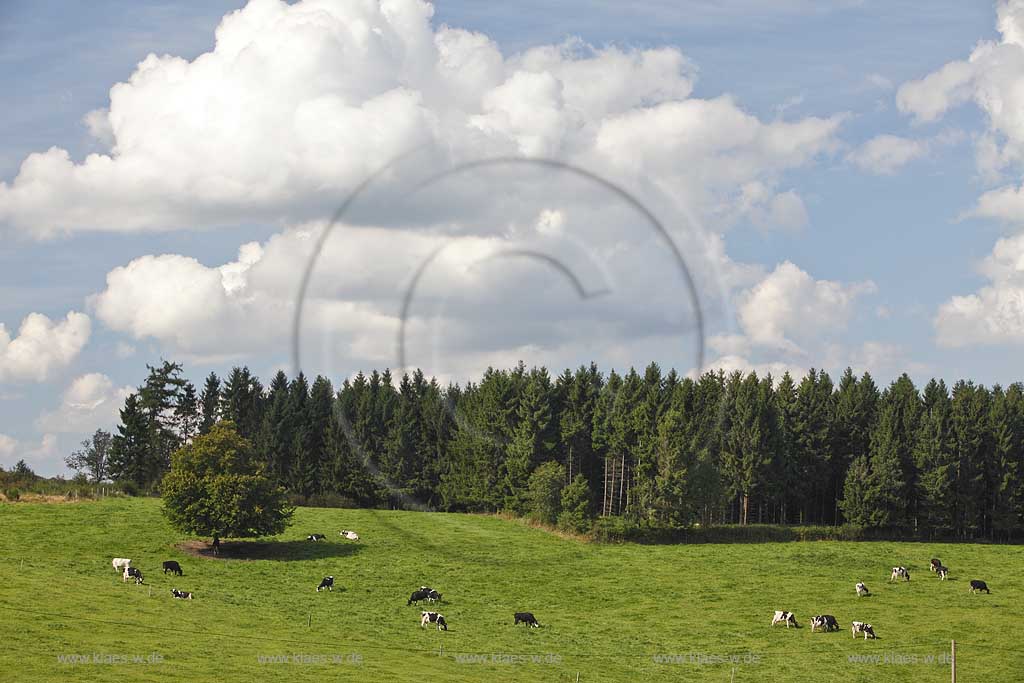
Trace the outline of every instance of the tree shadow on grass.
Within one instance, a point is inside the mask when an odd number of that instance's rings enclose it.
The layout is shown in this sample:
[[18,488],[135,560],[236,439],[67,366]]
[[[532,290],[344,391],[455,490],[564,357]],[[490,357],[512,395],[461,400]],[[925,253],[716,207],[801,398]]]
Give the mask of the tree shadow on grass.
[[211,542],[193,540],[179,543],[176,548],[188,554],[206,559],[221,560],[255,560],[300,561],[352,556],[360,551],[361,546],[353,543],[337,543],[322,541],[316,542],[305,540],[272,541],[260,540],[243,540],[221,541],[219,554],[214,554]]

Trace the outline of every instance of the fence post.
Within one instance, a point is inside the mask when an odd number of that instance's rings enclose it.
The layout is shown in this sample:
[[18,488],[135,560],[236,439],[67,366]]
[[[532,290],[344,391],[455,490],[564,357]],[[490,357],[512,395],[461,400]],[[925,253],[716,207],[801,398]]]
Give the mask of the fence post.
[[952,683],[956,683],[956,645],[955,640],[951,640],[951,671]]

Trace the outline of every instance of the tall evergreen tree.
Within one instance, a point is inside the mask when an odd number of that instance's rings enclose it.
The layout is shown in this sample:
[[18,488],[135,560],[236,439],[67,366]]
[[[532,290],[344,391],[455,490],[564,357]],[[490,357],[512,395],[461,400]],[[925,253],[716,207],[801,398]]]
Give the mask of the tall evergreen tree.
[[200,416],[199,433],[202,435],[207,434],[215,423],[219,420],[220,412],[220,401],[221,383],[218,377],[215,373],[211,372],[206,378],[202,392],[200,396]]

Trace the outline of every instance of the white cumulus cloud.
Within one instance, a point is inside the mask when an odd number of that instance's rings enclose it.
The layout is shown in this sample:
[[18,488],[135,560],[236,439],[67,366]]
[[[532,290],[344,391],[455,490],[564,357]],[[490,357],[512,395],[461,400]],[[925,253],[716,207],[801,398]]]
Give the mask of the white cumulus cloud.
[[74,379],[63,394],[61,404],[56,410],[44,413],[37,421],[36,426],[42,431],[54,433],[68,433],[91,432],[97,429],[111,430],[119,421],[119,411],[128,395],[134,391],[129,385],[118,389],[106,375],[99,373],[90,373]]
[[0,382],[45,381],[57,370],[67,366],[76,358],[89,339],[91,328],[91,321],[87,315],[76,312],[69,312],[64,320],[55,322],[40,313],[31,313],[23,320],[14,338],[0,322]]

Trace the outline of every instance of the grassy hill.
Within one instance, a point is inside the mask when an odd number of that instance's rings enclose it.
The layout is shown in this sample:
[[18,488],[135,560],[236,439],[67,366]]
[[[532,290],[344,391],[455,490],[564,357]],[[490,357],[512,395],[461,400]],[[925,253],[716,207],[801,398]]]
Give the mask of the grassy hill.
[[[949,665],[922,660],[947,653],[951,638],[958,639],[958,673],[963,681],[1024,681],[1024,615],[1024,548],[1012,546],[824,542],[777,544],[653,546],[583,544],[498,518],[467,515],[301,508],[291,529],[272,543],[253,543],[246,560],[197,557],[178,547],[183,540],[165,523],[156,499],[123,499],[71,504],[0,504],[0,681],[102,680],[163,681],[480,680],[557,681],[679,680],[718,681],[948,681]],[[450,632],[419,628],[419,608],[405,606],[410,592],[424,583],[442,591]],[[124,584],[109,563],[114,556],[129,557],[145,574],[145,586]],[[816,613],[834,613],[845,630],[811,634],[807,618]],[[803,628],[768,627],[774,609],[794,610]],[[67,663],[69,655],[100,655],[101,661],[120,661],[120,656],[151,658],[149,663]],[[878,641],[852,640],[849,621],[872,621]],[[514,611],[533,611],[544,628],[512,627]],[[889,569],[900,562],[911,568],[912,582],[888,585]],[[926,568],[933,555],[952,569],[950,581],[940,582]],[[159,564],[169,558],[181,562],[185,577],[163,576]],[[969,595],[968,580],[987,579],[992,595]],[[314,589],[324,575],[335,575],[335,592],[317,594]],[[340,528],[357,529],[363,540],[353,544],[337,536]],[[874,594],[858,600],[852,585],[862,578]],[[171,599],[171,587],[195,592],[193,602]],[[326,543],[304,541],[313,532],[328,534]],[[879,663],[850,661],[849,656],[878,656]],[[287,655],[291,662],[266,663]],[[736,655],[738,663],[716,663]]]

